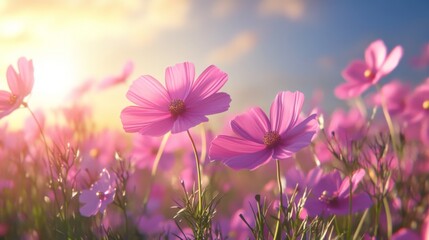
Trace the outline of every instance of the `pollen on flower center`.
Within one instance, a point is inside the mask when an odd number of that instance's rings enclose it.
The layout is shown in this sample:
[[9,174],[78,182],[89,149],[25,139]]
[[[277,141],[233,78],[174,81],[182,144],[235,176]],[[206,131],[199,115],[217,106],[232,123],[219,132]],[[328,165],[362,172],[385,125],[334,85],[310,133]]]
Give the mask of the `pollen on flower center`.
[[374,72],[369,69],[367,69],[366,71],[365,69],[364,76],[369,79],[373,79],[375,76]]
[[89,155],[93,158],[94,158],[98,157],[100,152],[99,151],[97,148],[92,148],[89,153]]
[[321,195],[318,199],[323,202],[330,205],[334,205],[336,204],[338,199],[337,198],[336,194],[332,194],[330,195],[326,190],[324,191],[323,191]]
[[17,96],[12,94],[9,98],[9,102],[11,105],[15,104],[16,100],[17,100]]
[[107,197],[105,193],[100,191],[95,194],[99,197],[99,200],[103,201],[107,199]]
[[266,132],[263,139],[263,143],[269,148],[271,148],[278,144],[279,143],[281,139],[279,134],[275,131],[268,131],[270,132]]
[[170,113],[174,116],[176,116],[180,115],[186,111],[186,107],[184,102],[182,101],[184,100],[177,99],[175,100],[174,100],[170,103],[169,108]]
[[429,110],[429,100],[425,100],[422,105],[423,109],[428,110]]

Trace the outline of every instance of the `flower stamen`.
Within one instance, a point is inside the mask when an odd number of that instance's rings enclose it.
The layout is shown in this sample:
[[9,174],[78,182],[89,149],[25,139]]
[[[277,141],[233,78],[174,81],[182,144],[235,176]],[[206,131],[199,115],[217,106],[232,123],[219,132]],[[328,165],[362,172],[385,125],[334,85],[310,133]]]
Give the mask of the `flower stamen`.
[[425,100],[422,105],[423,109],[428,110],[429,110],[429,100]]
[[186,111],[186,107],[184,102],[182,101],[184,100],[177,99],[175,100],[174,100],[170,103],[169,108],[170,113],[174,116],[178,116],[182,114]]
[[268,132],[266,132],[263,139],[263,143],[269,148],[271,148],[275,146],[280,142],[281,138],[277,131],[270,131]]
[[373,79],[375,76],[374,72],[372,70],[369,69],[365,70],[364,75],[364,76],[369,79]]
[[101,201],[105,201],[107,198],[106,194],[103,192],[100,191],[96,193],[96,194]]
[[17,97],[16,95],[12,94],[9,98],[9,103],[12,105],[16,103]]

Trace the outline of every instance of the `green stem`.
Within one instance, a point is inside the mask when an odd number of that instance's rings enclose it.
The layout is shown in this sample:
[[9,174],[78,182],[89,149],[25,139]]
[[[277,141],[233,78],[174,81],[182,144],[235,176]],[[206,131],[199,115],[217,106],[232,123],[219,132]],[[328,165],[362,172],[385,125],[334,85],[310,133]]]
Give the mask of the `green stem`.
[[384,116],[389,129],[390,134],[394,151],[397,153],[399,152],[398,150],[399,146],[396,141],[395,132],[392,119],[388,111],[385,99],[378,85],[376,85],[377,90],[379,93],[381,97],[381,103]]
[[347,239],[351,239],[352,227],[352,197],[353,191],[352,193],[353,188],[352,184],[354,183],[352,181],[353,173],[352,176],[349,176],[349,209],[348,222],[348,226]]
[[199,156],[196,147],[195,143],[188,129],[187,132],[187,133],[190,139],[194,153],[195,157],[197,173],[198,189],[198,200],[199,198],[198,207],[198,211],[201,216],[202,212],[202,191],[201,172],[200,161]]
[[276,163],[276,165],[277,181],[279,193],[279,207],[278,214],[277,216],[278,220],[276,224],[275,232],[274,237],[273,239],[278,240],[276,239],[281,239],[281,214],[283,209],[282,194],[283,196],[282,189],[281,177],[280,168],[280,162],[277,158]]
[[387,239],[391,239],[392,233],[392,221],[390,209],[388,202],[386,197],[383,198],[383,203],[385,210],[386,214],[387,228]]

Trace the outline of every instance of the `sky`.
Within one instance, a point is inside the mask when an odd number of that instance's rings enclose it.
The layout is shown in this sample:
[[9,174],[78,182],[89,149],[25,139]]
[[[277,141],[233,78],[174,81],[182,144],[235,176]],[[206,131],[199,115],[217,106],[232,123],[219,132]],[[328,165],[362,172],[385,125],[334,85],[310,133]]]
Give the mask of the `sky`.
[[[345,105],[334,97],[333,88],[343,82],[341,72],[351,60],[363,58],[365,48],[373,41],[381,38],[390,51],[396,44],[404,47],[404,56],[396,70],[382,81],[382,84],[395,78],[415,84],[423,81],[429,74],[428,69],[413,69],[408,62],[414,56],[419,55],[424,45],[429,42],[429,1],[376,0],[346,1],[266,0],[124,0],[120,1],[94,0],[1,0],[0,8],[0,89],[6,89],[6,69],[11,64],[15,66],[20,55],[34,60],[35,84],[30,100],[30,106],[50,110],[69,105],[75,100],[80,101],[93,107],[96,120],[99,125],[120,127],[120,111],[126,106],[132,104],[124,97],[130,84],[141,75],[149,74],[163,82],[165,67],[189,60],[195,64],[197,75],[210,65],[214,64],[229,74],[229,80],[222,90],[231,94],[232,100],[229,115],[242,112],[253,106],[261,106],[266,111],[279,90],[301,91],[306,95],[306,104],[315,103],[328,111]],[[102,92],[93,91],[81,99],[69,99],[70,91],[89,79],[100,81],[106,77],[119,74],[127,61],[134,62],[134,71],[125,84]],[[29,113],[16,113],[9,118],[21,118]]]

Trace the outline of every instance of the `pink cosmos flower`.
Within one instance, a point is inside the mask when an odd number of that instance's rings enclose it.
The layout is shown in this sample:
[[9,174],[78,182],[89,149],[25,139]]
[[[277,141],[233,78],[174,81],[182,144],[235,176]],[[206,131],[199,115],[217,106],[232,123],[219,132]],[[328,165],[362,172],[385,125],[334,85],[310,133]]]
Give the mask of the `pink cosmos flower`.
[[414,56],[411,60],[411,65],[416,68],[420,68],[421,69],[426,67],[429,66],[429,43],[428,43],[426,44],[425,44],[420,55],[418,56]]
[[210,160],[219,160],[233,169],[254,169],[269,162],[272,159],[284,159],[289,158],[297,151],[309,145],[318,128],[318,124],[316,120],[316,113],[304,119],[300,118],[301,111],[304,99],[304,95],[300,92],[291,92],[287,91],[278,93],[271,106],[270,113],[270,120],[266,115],[259,107],[252,108],[247,112],[234,118],[230,123],[232,129],[236,136],[219,135],[212,141],[209,153]]
[[105,78],[98,86],[98,89],[102,90],[110,87],[116,85],[120,84],[125,82],[131,74],[134,68],[133,62],[129,61],[128,61],[123,68],[122,72],[118,75]]
[[24,103],[24,98],[31,93],[33,87],[34,79],[34,73],[32,61],[22,57],[18,61],[18,66],[19,72],[17,73],[14,68],[10,65],[7,70],[7,74],[6,76],[9,88],[10,88],[11,92],[0,90],[0,118],[6,116],[12,112]]
[[112,203],[114,199],[116,189],[112,185],[109,172],[104,168],[102,172],[101,172],[99,180],[92,185],[90,189],[82,191],[79,197],[79,201],[84,204],[80,209],[81,215],[88,217],[95,215],[99,212],[104,212],[108,204]]
[[338,86],[335,90],[335,95],[341,99],[347,99],[359,96],[360,95],[371,86],[377,83],[382,78],[394,70],[402,56],[403,50],[401,46],[396,46],[389,55],[386,56],[386,47],[383,41],[379,39],[371,43],[365,52],[365,61],[360,60],[356,60],[349,64],[342,73],[342,75],[347,82]]
[[420,125],[420,138],[425,144],[429,144],[429,77],[425,82],[421,84],[414,90],[409,99],[406,112],[407,116],[409,116],[411,122]]
[[371,103],[377,106],[381,106],[383,98],[386,104],[388,110],[390,114],[396,116],[404,113],[407,104],[407,100],[409,96],[410,92],[410,88],[409,84],[402,82],[398,80],[394,80],[382,86],[380,93],[374,95],[369,99],[370,103]]
[[228,110],[231,99],[229,95],[218,91],[227,82],[227,74],[223,72],[213,65],[206,68],[200,76],[194,82],[195,69],[192,63],[185,62],[167,68],[165,73],[166,83],[166,88],[159,83],[156,79],[148,75],[143,76],[133,82],[127,94],[127,98],[138,106],[130,106],[125,108],[121,113],[121,119],[125,132],[138,132],[145,135],[158,136],[163,135],[169,131],[176,133],[182,132],[203,122],[209,121],[206,115],[220,113]]
[[[373,204],[368,194],[364,192],[356,193],[356,189],[363,178],[365,174],[365,170],[361,169],[353,174],[351,181],[352,185],[350,186],[350,181],[348,177],[341,181],[341,177],[338,171],[333,172],[322,177],[319,182],[314,185],[306,202],[305,206],[308,216],[312,217],[319,216],[328,216],[333,214],[338,215],[347,215],[349,212],[350,197],[352,197],[352,213],[360,212],[368,208]],[[350,187],[351,188],[352,196],[350,196]]]

